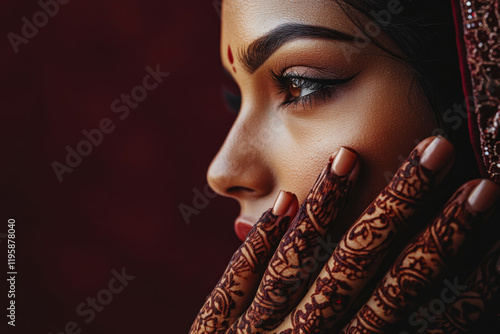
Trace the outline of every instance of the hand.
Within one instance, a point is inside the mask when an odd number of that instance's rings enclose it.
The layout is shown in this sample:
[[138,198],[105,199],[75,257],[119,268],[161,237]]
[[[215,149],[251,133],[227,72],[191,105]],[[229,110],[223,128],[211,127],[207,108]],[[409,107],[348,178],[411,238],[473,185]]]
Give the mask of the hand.
[[[268,210],[254,227],[241,247],[234,255],[221,279],[201,310],[191,329],[191,333],[265,333],[269,332],[298,333],[314,333],[323,331],[346,323],[344,317],[367,284],[377,271],[386,256],[421,206],[423,201],[443,178],[453,163],[453,148],[449,142],[439,137],[425,140],[416,147],[388,185],[344,235],[331,256],[320,254],[330,227],[334,224],[346,203],[360,168],[360,163],[353,152],[343,148],[333,155],[298,212],[296,199],[292,194],[281,193],[273,209]],[[470,231],[480,225],[499,193],[498,187],[489,181],[474,180],[467,183],[458,190],[434,221],[410,242],[366,303],[342,331],[348,333],[384,333],[417,303],[419,293],[441,276],[449,260],[457,253]]]
[[[500,290],[500,242],[498,242],[488,254],[483,259],[464,284],[457,280],[452,283],[455,291],[450,292],[450,286],[444,288],[440,291],[443,296],[435,296],[440,299],[435,299],[417,312],[414,313],[412,323],[419,333],[444,334],[455,334],[474,331],[474,326],[485,312],[487,305],[494,312],[493,317],[498,318],[498,305]],[[498,322],[496,326],[489,324],[485,326],[493,333],[498,333],[500,329]],[[447,295],[442,294],[446,291]]]

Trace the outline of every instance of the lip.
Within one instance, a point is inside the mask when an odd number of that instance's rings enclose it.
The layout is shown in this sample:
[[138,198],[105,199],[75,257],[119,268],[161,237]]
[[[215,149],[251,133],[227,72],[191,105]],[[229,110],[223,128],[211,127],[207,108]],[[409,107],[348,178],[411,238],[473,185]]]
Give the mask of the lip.
[[238,238],[242,241],[243,241],[247,238],[246,237],[252,228],[254,224],[251,221],[251,220],[242,216],[240,216],[235,219],[234,228],[236,234]]

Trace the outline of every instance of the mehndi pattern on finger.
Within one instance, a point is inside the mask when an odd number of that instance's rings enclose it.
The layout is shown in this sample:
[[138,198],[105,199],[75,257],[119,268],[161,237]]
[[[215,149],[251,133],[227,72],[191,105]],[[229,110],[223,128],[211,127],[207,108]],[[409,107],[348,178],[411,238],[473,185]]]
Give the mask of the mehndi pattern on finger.
[[333,159],[331,157],[328,165],[319,176],[296,217],[270,262],[269,266],[264,275],[254,301],[237,324],[234,324],[229,332],[254,333],[275,329],[302,296],[313,273],[318,267],[318,251],[322,246],[323,239],[331,223],[343,209],[346,203],[353,183],[350,179],[348,174],[344,176],[337,176],[332,170]]
[[[207,298],[192,327],[190,333],[225,333],[232,324],[248,306],[255,292],[261,273],[267,264],[282,236],[289,227],[291,217],[278,217],[272,214],[270,208],[252,229],[244,242],[233,256],[226,270],[213,291]],[[249,301],[244,303],[245,299]]]
[[442,275],[450,259],[454,257],[465,240],[467,235],[482,219],[483,215],[474,213],[469,210],[466,202],[473,186],[470,182],[457,191],[433,222],[414,238],[397,259],[395,263],[377,287],[371,298],[346,328],[343,332],[385,333],[390,326],[402,319],[405,314],[420,301],[423,291]]
[[359,287],[364,285],[371,276],[392,242],[404,226],[407,219],[417,208],[421,201],[428,193],[434,183],[433,173],[420,165],[420,154],[416,148],[399,169],[390,183],[367,209],[361,217],[346,233],[318,278],[306,298],[307,302],[300,305],[290,315],[293,330],[306,333],[317,333],[320,329],[329,328],[343,315],[359,292]]
[[497,303],[500,296],[500,276],[496,269],[496,264],[500,256],[500,243],[496,243],[492,251],[487,254],[476,269],[470,276],[465,284],[466,288],[450,303],[442,313],[435,315],[431,321],[425,323],[428,328],[427,332],[430,334],[455,334],[472,331],[480,318],[484,314],[487,305],[496,299]]

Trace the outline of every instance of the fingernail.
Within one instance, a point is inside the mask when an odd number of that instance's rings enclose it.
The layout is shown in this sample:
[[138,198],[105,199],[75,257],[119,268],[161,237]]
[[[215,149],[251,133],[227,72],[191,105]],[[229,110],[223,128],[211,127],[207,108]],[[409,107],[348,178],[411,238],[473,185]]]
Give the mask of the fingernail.
[[293,198],[293,194],[290,192],[288,192],[281,190],[274,204],[273,208],[272,213],[277,216],[284,215],[287,211],[291,204]]
[[485,179],[483,179],[474,189],[469,196],[468,201],[469,205],[471,209],[477,212],[485,212],[493,205],[500,194],[500,188],[497,184],[492,181]]
[[356,153],[348,149],[341,147],[332,164],[332,170],[336,175],[340,176],[344,176],[348,174],[352,169],[356,161],[357,157]]
[[447,140],[444,137],[438,136],[429,144],[422,154],[420,162],[422,166],[432,171],[437,171],[444,167],[453,155],[454,149],[453,145]]

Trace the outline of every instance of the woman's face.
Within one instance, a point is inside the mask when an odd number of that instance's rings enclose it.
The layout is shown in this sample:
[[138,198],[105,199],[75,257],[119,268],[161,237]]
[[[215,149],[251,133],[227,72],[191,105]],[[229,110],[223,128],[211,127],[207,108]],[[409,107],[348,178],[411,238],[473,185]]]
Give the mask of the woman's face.
[[[409,67],[371,43],[363,42],[366,38],[338,5],[333,0],[251,0],[224,0],[222,10],[221,58],[224,67],[232,76],[240,88],[242,100],[237,118],[220,150],[209,168],[208,179],[210,186],[220,194],[234,198],[241,204],[241,214],[234,224],[238,237],[243,238],[262,213],[271,207],[280,190],[292,191],[302,203],[331,154],[343,146],[354,149],[360,156],[363,166],[350,202],[338,228],[343,229],[353,222],[386,184],[390,176],[419,140],[429,136],[436,126],[435,119]],[[394,52],[400,51],[380,34],[377,39]],[[375,25],[366,23],[366,27],[376,35]]]

